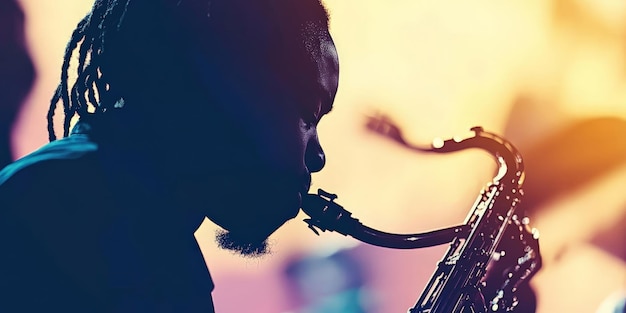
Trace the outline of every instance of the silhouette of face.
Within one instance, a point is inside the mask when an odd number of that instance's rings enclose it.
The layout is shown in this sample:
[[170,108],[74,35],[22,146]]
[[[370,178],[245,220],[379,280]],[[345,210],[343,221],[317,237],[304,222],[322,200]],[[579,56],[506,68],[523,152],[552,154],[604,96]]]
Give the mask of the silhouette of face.
[[[336,49],[327,28],[323,23],[301,19],[295,22],[275,22],[255,23],[254,19],[265,18],[258,8],[250,5],[250,9],[241,9],[234,15],[225,14],[221,20],[217,11],[212,17],[214,25],[229,31],[221,32],[210,40],[211,58],[199,56],[196,64],[206,85],[211,91],[212,103],[217,104],[224,128],[220,138],[213,138],[210,171],[211,189],[204,192],[212,199],[207,199],[206,207],[199,208],[214,222],[229,232],[229,236],[222,236],[224,247],[239,250],[257,246],[263,249],[263,241],[287,220],[294,218],[299,211],[302,194],[306,194],[310,186],[312,173],[320,171],[324,167],[325,159],[316,128],[322,117],[331,110],[338,85],[338,59]],[[242,20],[250,21],[244,24],[236,22]]]

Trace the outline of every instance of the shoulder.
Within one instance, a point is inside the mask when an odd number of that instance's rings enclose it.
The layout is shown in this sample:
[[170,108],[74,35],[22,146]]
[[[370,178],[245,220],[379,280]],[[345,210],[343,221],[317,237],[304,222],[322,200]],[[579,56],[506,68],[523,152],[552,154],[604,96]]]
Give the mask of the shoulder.
[[63,189],[62,185],[76,175],[86,171],[92,171],[95,154],[98,149],[98,145],[91,141],[86,135],[78,134],[46,144],[34,152],[10,164],[0,171],[0,203],[8,206],[19,198],[30,201],[40,200],[45,197],[47,192],[58,191]]
[[[104,201],[94,201],[95,205],[87,204],[89,192],[85,192],[86,188],[101,189],[92,182],[97,181],[98,170],[96,153],[99,147],[84,135],[74,135],[45,145],[36,151],[14,162],[0,171],[0,243],[12,257],[0,260],[2,267],[9,266],[13,272],[9,273],[0,270],[0,274],[9,275],[15,281],[30,281],[34,284],[50,287],[54,286],[66,291],[73,290],[73,282],[62,278],[88,265],[95,267],[94,263],[85,260],[94,260],[93,244],[96,232],[100,230],[93,225],[102,217],[99,210]],[[94,275],[89,274],[85,271],[80,271],[81,275],[97,280]],[[4,282],[0,282],[0,288],[6,286]],[[80,265],[80,261],[85,261],[85,265]],[[81,277],[70,277],[75,280]]]
[[12,179],[23,174],[25,172],[30,172],[35,169],[48,165],[52,166],[65,163],[62,161],[79,160],[91,155],[98,150],[98,145],[90,140],[87,135],[80,134],[76,134],[69,137],[58,140],[47,144],[28,155],[10,164],[0,171],[0,186],[5,184]]

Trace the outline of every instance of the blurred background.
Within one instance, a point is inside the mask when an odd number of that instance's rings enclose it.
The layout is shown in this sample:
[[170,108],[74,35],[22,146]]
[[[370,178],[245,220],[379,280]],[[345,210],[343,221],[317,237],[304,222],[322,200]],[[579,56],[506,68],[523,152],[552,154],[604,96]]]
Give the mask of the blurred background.
[[[374,228],[397,233],[420,232],[461,223],[479,192],[492,177],[496,165],[486,153],[470,150],[442,156],[415,153],[365,129],[366,117],[382,113],[395,120],[413,143],[429,144],[436,137],[466,136],[470,127],[479,125],[512,141],[524,155],[527,169],[523,204],[530,214],[532,226],[539,228],[544,267],[531,282],[538,299],[538,312],[606,312],[626,290],[626,69],[626,0],[404,0],[384,1],[362,0],[325,0],[331,15],[331,30],[339,52],[341,68],[340,85],[333,112],[318,127],[328,160],[326,169],[314,176],[313,191],[320,187],[339,195],[338,201],[364,223]],[[217,286],[214,296],[217,312],[252,312],[264,313],[299,312],[404,312],[413,306],[447,247],[403,251],[372,247],[335,233],[316,235],[308,230],[300,215],[272,236],[273,254],[259,259],[243,259],[218,249],[213,240],[216,226],[207,221],[196,233]],[[90,9],[91,0],[17,0],[24,11],[26,42],[36,73],[30,93],[24,98],[11,134],[13,157],[21,157],[47,142],[45,113],[59,77],[64,47],[77,22]]]

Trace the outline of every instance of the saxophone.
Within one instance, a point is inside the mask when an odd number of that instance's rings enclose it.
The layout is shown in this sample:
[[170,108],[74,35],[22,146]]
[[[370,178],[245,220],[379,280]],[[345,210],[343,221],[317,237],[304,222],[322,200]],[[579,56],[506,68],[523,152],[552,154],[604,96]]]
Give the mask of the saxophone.
[[407,311],[411,313],[473,313],[525,311],[519,303],[524,301],[519,291],[528,287],[529,280],[541,267],[537,230],[529,228],[529,218],[523,215],[519,205],[523,192],[521,188],[524,177],[523,160],[514,146],[504,139],[479,127],[471,128],[475,135],[464,139],[435,140],[430,147],[422,147],[409,144],[394,124],[385,119],[371,120],[370,128],[391,138],[411,149],[427,152],[446,153],[472,148],[482,148],[493,156],[498,166],[497,174],[483,189],[470,210],[463,224],[423,233],[409,234],[397,234],[384,232],[365,226],[335,201],[337,196],[320,189],[317,194],[308,194],[303,198],[302,209],[310,218],[304,220],[317,235],[321,231],[335,231],[373,245],[397,249],[414,249],[450,243],[446,253],[438,264],[430,280],[414,306]]

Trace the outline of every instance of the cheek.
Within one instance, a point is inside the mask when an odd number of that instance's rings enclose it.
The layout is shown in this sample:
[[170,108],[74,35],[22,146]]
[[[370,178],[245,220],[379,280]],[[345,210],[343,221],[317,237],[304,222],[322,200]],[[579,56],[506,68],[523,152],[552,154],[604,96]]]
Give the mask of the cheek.
[[210,106],[215,106],[224,119],[216,122],[226,124],[230,127],[235,127],[237,131],[247,138],[246,146],[252,145],[239,150],[246,151],[248,163],[264,166],[271,170],[283,172],[303,171],[307,132],[302,122],[297,104],[288,99],[289,89],[281,80],[266,69],[243,68],[232,64],[227,61],[221,62],[213,62],[205,58],[199,58],[196,62],[202,70],[202,79],[204,87],[208,89],[211,94]]
[[270,171],[287,172],[302,171],[304,164],[304,157],[307,139],[307,131],[294,105],[289,104],[260,93],[260,95],[250,97],[237,102],[230,103],[226,105],[238,108],[231,111],[230,116],[241,132],[248,138],[251,145],[249,155],[251,163],[265,167]]
[[[296,172],[304,171],[304,160],[307,138],[307,134],[304,129],[304,123],[297,117],[279,115],[260,122],[265,125],[254,135],[258,136],[256,142],[259,155],[265,163],[279,171]],[[273,122],[268,123],[268,120]]]

